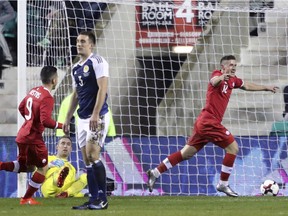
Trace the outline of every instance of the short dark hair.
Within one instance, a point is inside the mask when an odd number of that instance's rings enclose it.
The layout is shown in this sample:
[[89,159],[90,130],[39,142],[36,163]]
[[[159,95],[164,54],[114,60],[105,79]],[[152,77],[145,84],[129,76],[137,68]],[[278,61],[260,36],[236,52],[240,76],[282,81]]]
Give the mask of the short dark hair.
[[225,55],[227,56],[223,56],[220,61],[220,65],[221,65],[223,61],[228,60],[236,60],[236,57],[233,55]]
[[64,138],[66,138],[70,140],[72,144],[72,140],[70,136],[68,135],[65,135],[61,136],[58,140],[58,144],[60,140]]
[[82,33],[81,31],[79,35],[84,35],[88,36],[89,40],[94,44],[96,44],[96,39],[95,34],[91,31],[82,31]]
[[44,66],[42,69],[40,74],[40,78],[43,84],[48,84],[52,82],[52,80],[57,73],[57,68],[53,66]]

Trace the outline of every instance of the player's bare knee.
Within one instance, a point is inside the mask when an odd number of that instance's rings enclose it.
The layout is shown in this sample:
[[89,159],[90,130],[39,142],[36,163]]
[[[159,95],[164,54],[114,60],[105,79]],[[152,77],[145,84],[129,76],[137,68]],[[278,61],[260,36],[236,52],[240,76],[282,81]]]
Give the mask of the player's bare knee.
[[239,148],[237,142],[236,145],[232,145],[231,148],[232,146],[232,150],[231,154],[233,154],[237,155],[239,151]]
[[86,166],[90,165],[90,162],[88,158],[87,157],[84,159],[83,160]]
[[239,151],[239,150],[238,146],[230,146],[232,147],[228,148],[225,149],[227,153],[237,155]]
[[99,145],[99,143],[101,136],[99,132],[95,132],[89,131],[87,135],[86,141],[91,144],[94,144]]
[[183,154],[182,155],[183,160],[188,160],[193,157],[195,153],[191,152],[187,152]]
[[239,150],[238,146],[237,146],[234,151],[234,154],[237,155],[239,151]]
[[197,151],[195,147],[186,145],[181,151],[181,153],[183,160],[188,160],[194,156]]
[[93,158],[91,154],[88,155],[88,160],[90,163],[93,162]]
[[183,155],[182,156],[183,160],[187,160],[191,158],[192,157],[186,154],[185,154]]
[[90,154],[88,154],[87,157],[89,161],[89,163],[93,163],[94,161],[99,160],[100,156],[96,155],[98,154],[92,153]]
[[236,141],[233,142],[225,148],[225,150],[227,153],[237,155],[239,151],[239,149],[238,145]]

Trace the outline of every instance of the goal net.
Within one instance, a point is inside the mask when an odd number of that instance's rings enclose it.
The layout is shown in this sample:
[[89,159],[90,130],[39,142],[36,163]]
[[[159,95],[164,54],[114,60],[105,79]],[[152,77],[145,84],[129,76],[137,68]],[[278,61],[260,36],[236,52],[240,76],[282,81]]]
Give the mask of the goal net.
[[[230,186],[241,195],[256,195],[263,180],[268,178],[276,181],[280,186],[282,194],[288,194],[284,186],[288,180],[287,175],[288,168],[286,130],[287,125],[282,115],[285,108],[283,90],[288,81],[287,64],[287,41],[288,3],[283,0],[265,1],[233,0],[151,0],[67,1],[33,0],[27,2],[27,78],[28,88],[39,82],[38,71],[43,65],[52,64],[59,68],[59,84],[54,94],[55,102],[54,118],[63,120],[66,114],[60,107],[72,90],[70,73],[73,62],[77,61],[76,44],[77,34],[84,30],[94,31],[97,36],[95,52],[103,56],[109,62],[109,104],[113,117],[116,135],[108,136],[101,156],[106,168],[108,176],[116,181],[118,186],[113,195],[219,195],[215,188],[219,178],[224,151],[215,145],[209,144],[193,158],[178,165],[161,176],[153,192],[149,193],[146,187],[147,176],[145,171],[156,166],[168,155],[182,148],[192,129],[197,116],[205,104],[207,86],[212,71],[219,68],[219,62],[222,56],[232,54],[236,56],[238,62],[236,75],[245,81],[266,85],[277,85],[281,89],[275,94],[268,92],[248,92],[234,89],[222,123],[236,138],[240,149],[230,181]],[[78,170],[84,167],[74,134],[73,152],[71,160]],[[54,153],[58,134],[51,130],[46,130],[45,137],[50,153]]]

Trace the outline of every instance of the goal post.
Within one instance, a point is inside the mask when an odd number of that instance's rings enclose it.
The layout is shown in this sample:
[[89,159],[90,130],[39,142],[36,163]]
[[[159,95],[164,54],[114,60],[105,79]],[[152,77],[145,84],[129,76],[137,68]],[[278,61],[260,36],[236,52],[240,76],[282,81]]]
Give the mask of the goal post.
[[[187,137],[191,134],[194,122],[205,104],[207,87],[212,70],[219,69],[219,62],[222,56],[232,54],[236,56],[238,62],[236,75],[245,81],[268,85],[277,85],[281,89],[274,95],[269,92],[247,92],[234,89],[223,122],[235,137],[241,148],[231,178],[230,186],[242,195],[257,195],[260,185],[265,178],[272,178],[279,183],[282,193],[287,193],[284,186],[286,182],[284,173],[288,172],[285,133],[286,124],[283,120],[284,103],[282,91],[288,80],[287,67],[287,37],[288,7],[286,1],[274,0],[272,4],[266,4],[259,6],[251,5],[249,0],[238,1],[226,0],[169,0],[165,1],[151,0],[107,0],[65,1],[36,0],[27,2],[27,58],[26,63],[27,89],[39,82],[38,71],[43,65],[52,64],[59,68],[59,85],[54,93],[55,101],[54,118],[58,118],[61,104],[72,90],[70,71],[73,63],[77,60],[75,47],[77,34],[84,30],[94,31],[97,36],[95,51],[106,59],[109,64],[109,93],[108,102],[112,113],[117,136],[107,138],[101,157],[106,168],[108,177],[114,178],[118,185],[115,195],[151,195],[146,188],[147,175],[144,171],[155,166],[168,155],[183,148]],[[184,162],[163,175],[157,183],[152,195],[218,195],[215,186],[219,178],[224,150],[209,144],[192,159]],[[73,153],[71,160],[79,172],[84,166],[74,133],[73,140]],[[45,130],[45,137],[50,153],[54,153],[57,136],[54,130]],[[285,137],[269,136],[272,132],[277,132],[279,124]]]
[[[18,67],[17,72],[18,81],[17,79],[17,104],[21,104],[20,103],[25,96],[26,88],[26,77],[27,79],[26,72],[26,46],[18,46],[17,55],[18,62],[17,63]],[[17,32],[18,35],[21,35],[21,37],[18,36],[18,44],[26,44],[26,30],[27,20],[25,19],[18,19],[18,23]],[[25,192],[27,177],[27,173],[20,173],[17,178],[18,180],[17,185],[18,191],[17,196],[22,198]],[[26,17],[26,5],[27,7],[26,1],[19,1],[17,2],[18,10],[18,16],[21,17]],[[16,129],[20,129],[21,126],[24,121],[23,118],[20,113],[18,113],[17,118],[18,125]]]

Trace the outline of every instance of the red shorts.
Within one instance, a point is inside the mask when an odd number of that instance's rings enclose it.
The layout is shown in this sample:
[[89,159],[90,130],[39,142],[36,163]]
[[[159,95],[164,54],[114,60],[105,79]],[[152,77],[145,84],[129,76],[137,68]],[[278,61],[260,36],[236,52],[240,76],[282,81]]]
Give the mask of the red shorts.
[[193,135],[189,137],[187,144],[191,146],[194,146],[198,151],[204,147],[208,142],[211,142],[220,147],[224,149],[233,142],[235,141],[234,137],[218,120],[213,117],[211,117],[207,118],[207,115],[203,115],[198,117],[197,121],[195,122],[194,127],[192,134]]
[[33,165],[39,168],[45,167],[47,165],[48,161],[48,150],[45,144],[46,143],[40,144],[29,144],[17,143],[19,151],[18,158],[18,160],[20,164],[24,164],[28,166]]

